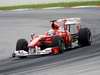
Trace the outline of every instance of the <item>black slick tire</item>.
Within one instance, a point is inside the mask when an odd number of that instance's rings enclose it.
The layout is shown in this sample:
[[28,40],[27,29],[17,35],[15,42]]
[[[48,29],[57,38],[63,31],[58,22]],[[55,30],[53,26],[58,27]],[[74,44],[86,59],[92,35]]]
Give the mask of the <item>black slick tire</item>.
[[79,46],[87,46],[91,45],[91,38],[92,38],[90,29],[86,28],[81,28],[78,34],[78,42]]
[[28,51],[29,47],[28,49],[28,42],[24,39],[19,39],[16,44],[16,51],[21,50],[23,50]]

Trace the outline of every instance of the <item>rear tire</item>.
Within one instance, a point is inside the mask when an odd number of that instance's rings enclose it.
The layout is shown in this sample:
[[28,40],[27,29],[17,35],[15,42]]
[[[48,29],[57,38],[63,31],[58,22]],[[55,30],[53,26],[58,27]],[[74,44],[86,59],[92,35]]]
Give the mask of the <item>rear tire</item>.
[[81,28],[78,34],[78,42],[79,46],[86,46],[91,45],[91,40],[92,36],[91,38],[91,33],[90,29],[86,28],[82,28],[82,30]]
[[16,51],[20,50],[24,50],[28,52],[29,48],[28,49],[28,44],[27,40],[23,39],[19,39],[16,44]]

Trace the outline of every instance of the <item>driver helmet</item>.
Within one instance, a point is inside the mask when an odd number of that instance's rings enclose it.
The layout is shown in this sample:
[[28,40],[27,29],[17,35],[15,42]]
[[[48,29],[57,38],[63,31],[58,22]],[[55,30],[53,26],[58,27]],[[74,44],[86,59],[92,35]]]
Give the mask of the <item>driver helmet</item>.
[[59,25],[56,21],[54,22],[52,22],[51,27],[53,30],[58,30],[60,26]]

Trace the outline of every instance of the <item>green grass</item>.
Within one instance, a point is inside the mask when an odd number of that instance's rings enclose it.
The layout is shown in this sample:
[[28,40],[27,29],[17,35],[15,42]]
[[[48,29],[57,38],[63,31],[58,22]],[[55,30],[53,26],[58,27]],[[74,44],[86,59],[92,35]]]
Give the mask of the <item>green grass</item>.
[[8,10],[19,9],[23,9],[27,8],[32,9],[38,9],[52,7],[67,7],[80,6],[94,5],[96,5],[100,6],[100,1],[89,1],[85,2],[74,2],[66,3],[68,2],[64,3],[55,3],[41,4],[30,4],[22,5],[8,6],[2,6],[1,5],[0,10]]

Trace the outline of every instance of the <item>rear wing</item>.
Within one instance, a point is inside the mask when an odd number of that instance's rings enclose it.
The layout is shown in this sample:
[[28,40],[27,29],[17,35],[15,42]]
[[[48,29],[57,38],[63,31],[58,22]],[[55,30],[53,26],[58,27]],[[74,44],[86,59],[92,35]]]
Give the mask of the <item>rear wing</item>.
[[76,25],[80,23],[80,18],[69,18],[65,19],[66,21],[66,23],[64,24],[71,25]]
[[50,21],[50,22],[54,22],[58,21],[59,22],[66,21],[65,24],[66,24],[70,25],[68,24],[73,25],[80,23],[80,18],[66,18],[64,19],[59,19]]
[[78,32],[80,29],[80,22],[81,22],[80,18],[67,18],[65,24],[66,25],[67,25],[69,32],[73,33],[73,34]]
[[72,33],[72,30],[74,32],[79,31],[80,27],[80,18],[64,18],[60,19],[49,21],[53,23],[54,22],[58,22],[58,24],[60,24],[62,26],[64,27],[62,28],[67,27],[67,30]]

